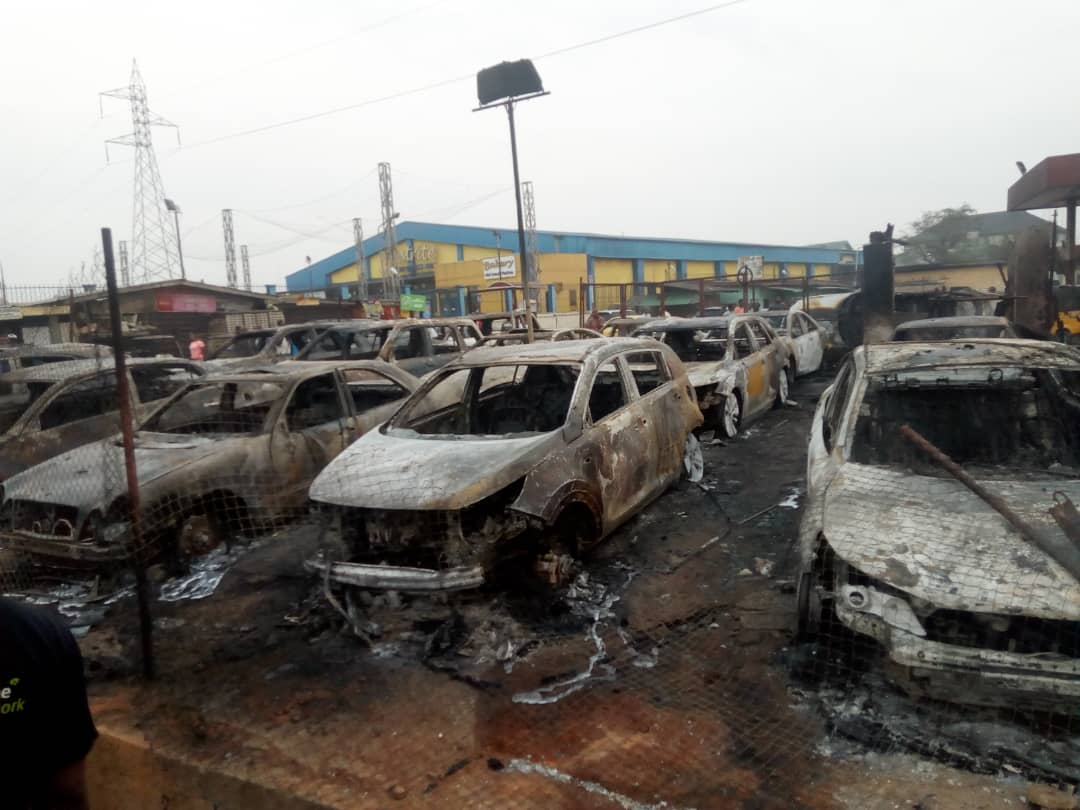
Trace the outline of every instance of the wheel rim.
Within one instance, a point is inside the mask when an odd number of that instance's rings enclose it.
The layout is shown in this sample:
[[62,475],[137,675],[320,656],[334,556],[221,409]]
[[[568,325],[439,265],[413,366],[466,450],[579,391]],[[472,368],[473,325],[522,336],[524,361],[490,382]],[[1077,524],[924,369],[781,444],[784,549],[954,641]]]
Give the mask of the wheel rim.
[[727,395],[724,402],[723,421],[724,431],[729,438],[735,436],[738,428],[739,414],[740,408],[738,399],[733,393]]
[[784,403],[787,401],[789,392],[789,382],[787,369],[782,369],[779,376],[779,397],[781,402]]
[[687,435],[684,449],[683,466],[685,477],[690,481],[695,483],[702,480],[704,468],[704,460],[700,442],[692,432]]
[[193,515],[186,518],[181,525],[178,538],[178,548],[183,557],[189,559],[205,555],[220,545],[222,540],[217,531],[213,521],[208,515]]

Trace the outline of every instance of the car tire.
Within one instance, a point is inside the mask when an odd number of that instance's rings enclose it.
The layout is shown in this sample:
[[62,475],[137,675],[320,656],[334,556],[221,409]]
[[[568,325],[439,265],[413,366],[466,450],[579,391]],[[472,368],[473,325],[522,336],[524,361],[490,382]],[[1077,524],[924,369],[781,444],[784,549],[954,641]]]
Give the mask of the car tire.
[[820,635],[822,605],[814,584],[815,576],[814,572],[806,571],[801,574],[798,581],[796,594],[797,616],[796,639],[800,641],[813,641]]
[[182,572],[187,572],[193,562],[205,556],[219,547],[228,543],[228,537],[223,520],[210,511],[189,512],[176,527],[174,543],[174,554],[178,569]]
[[732,391],[726,395],[724,399],[716,408],[716,417],[717,427],[725,437],[731,439],[735,438],[740,427],[742,415],[742,401],[736,392]]
[[682,460],[680,479],[694,483],[700,482],[703,478],[704,468],[704,459],[701,444],[696,435],[691,431],[687,435],[684,445],[684,452]]
[[789,397],[792,380],[791,366],[786,366],[779,371],[777,379],[777,394],[773,404],[773,408],[781,408],[788,401]]

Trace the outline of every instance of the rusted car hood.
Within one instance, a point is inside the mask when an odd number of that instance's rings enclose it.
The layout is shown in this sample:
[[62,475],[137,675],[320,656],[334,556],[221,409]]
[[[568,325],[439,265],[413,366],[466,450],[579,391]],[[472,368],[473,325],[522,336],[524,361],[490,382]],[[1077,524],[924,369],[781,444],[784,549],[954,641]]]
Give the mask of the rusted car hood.
[[[995,511],[954,479],[920,476],[885,467],[846,463],[830,483],[825,496],[823,534],[838,556],[863,572],[941,608],[993,613],[1014,613],[1045,618],[1080,620],[1080,585],[1052,559],[1020,537]],[[1080,481],[1062,479],[985,481],[986,489],[998,494],[1026,521],[1049,532],[1061,531],[1047,511],[1053,504],[1053,491],[1061,490],[1080,503]]]
[[726,366],[722,360],[712,362],[689,362],[684,364],[686,369],[688,378],[692,386],[696,388],[714,385],[735,375],[734,368]]
[[[107,506],[113,499],[127,491],[123,451],[117,439],[110,439],[80,447],[37,465],[9,479],[4,485],[6,498],[67,505],[86,510]],[[178,471],[201,459],[222,454],[230,443],[243,440],[141,433],[136,435],[135,459],[140,486],[145,486],[171,472]]]
[[385,435],[378,429],[364,435],[328,465],[312,484],[309,494],[313,500],[343,506],[383,509],[456,510],[480,501],[523,476],[553,449],[563,445],[561,431],[514,438],[474,439],[446,437],[425,437],[409,438]]

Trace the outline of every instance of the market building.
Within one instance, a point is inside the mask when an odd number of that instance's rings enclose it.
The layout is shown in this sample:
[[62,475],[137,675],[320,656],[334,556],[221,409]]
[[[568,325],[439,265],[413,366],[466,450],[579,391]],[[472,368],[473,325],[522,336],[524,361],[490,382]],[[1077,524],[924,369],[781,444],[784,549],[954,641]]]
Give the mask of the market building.
[[[650,284],[700,278],[733,280],[746,257],[758,257],[761,279],[829,277],[846,273],[853,278],[860,254],[846,241],[804,246],[794,246],[633,237],[539,230],[537,237],[537,301],[540,312],[567,312],[594,305],[592,288],[586,289],[586,301],[578,302],[580,284],[633,284],[645,297]],[[406,221],[395,226],[396,252],[393,262],[387,262],[385,237],[381,232],[362,241],[363,269],[372,298],[379,295],[388,266],[398,271],[402,292],[425,296],[430,311],[445,315],[461,315],[475,310],[488,311],[509,308],[515,288],[521,286],[521,262],[514,248],[519,244],[517,230]],[[359,279],[357,249],[351,246],[287,275],[286,284],[289,293],[305,292],[329,298],[356,297]]]

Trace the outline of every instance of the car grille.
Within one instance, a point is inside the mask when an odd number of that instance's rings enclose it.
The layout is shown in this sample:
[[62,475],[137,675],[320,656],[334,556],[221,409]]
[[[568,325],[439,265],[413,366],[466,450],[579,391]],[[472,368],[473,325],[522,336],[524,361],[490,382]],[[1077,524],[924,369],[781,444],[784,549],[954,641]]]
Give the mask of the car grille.
[[1022,654],[1057,654],[1072,658],[1080,658],[1080,622],[998,614],[983,614],[957,610],[937,610],[922,620],[929,640],[959,646]]
[[3,512],[0,516],[0,524],[5,528],[74,539],[77,526],[78,514],[77,508],[65,505],[19,500],[9,500],[4,505]]

